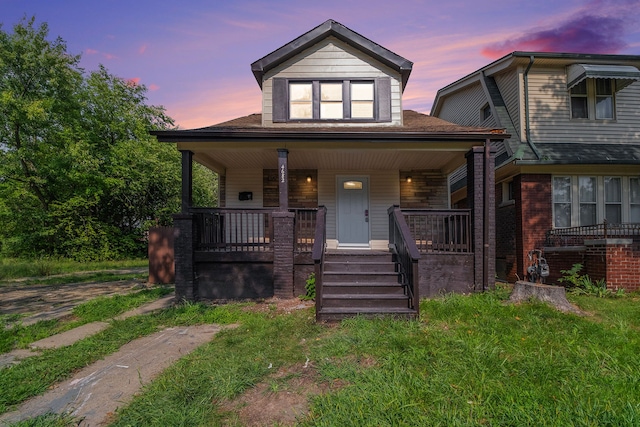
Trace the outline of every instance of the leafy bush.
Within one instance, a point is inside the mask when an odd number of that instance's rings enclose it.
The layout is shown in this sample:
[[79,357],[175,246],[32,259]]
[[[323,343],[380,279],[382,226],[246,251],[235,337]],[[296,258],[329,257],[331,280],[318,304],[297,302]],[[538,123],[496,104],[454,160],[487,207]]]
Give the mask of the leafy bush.
[[303,300],[314,300],[316,296],[315,274],[311,273],[307,279],[305,284],[306,294],[299,297]]
[[573,264],[572,269],[560,271],[564,276],[557,281],[567,284],[570,289],[570,292],[575,295],[589,295],[601,298],[615,296],[622,296],[625,291],[621,289],[615,292],[607,288],[606,281],[603,279],[599,279],[595,282],[587,275],[581,275],[579,274],[583,267],[581,263]]

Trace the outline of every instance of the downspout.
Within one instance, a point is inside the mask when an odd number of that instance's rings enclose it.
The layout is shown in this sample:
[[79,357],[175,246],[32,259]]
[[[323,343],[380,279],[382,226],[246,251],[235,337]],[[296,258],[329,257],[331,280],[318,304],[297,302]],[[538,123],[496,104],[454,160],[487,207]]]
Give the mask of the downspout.
[[529,59],[529,63],[523,75],[524,83],[525,119],[525,139],[527,143],[538,159],[540,159],[541,155],[531,140],[530,127],[529,99],[528,88],[528,74],[533,65],[534,61],[534,55],[531,55]]

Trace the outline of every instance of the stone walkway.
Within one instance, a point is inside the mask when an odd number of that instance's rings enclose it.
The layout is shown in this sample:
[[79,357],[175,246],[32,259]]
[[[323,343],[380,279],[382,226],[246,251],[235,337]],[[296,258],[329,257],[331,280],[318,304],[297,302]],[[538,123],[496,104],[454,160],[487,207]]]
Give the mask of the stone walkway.
[[[127,404],[141,388],[174,362],[208,341],[223,328],[217,325],[200,325],[186,328],[168,328],[149,336],[138,339],[126,344],[116,352],[76,373],[73,377],[55,386],[44,394],[33,398],[25,402],[14,411],[0,415],[0,425],[29,419],[48,413],[69,413],[78,419],[84,427],[104,425],[118,408]],[[108,322],[93,322],[30,344],[31,350],[17,350],[0,355],[0,366],[17,363],[24,358],[39,354],[40,349],[57,348],[71,345],[77,341],[97,333],[109,326]],[[140,315],[171,306],[176,296],[172,294],[117,316],[116,319],[125,319],[132,316]],[[121,282],[116,293],[122,292]],[[84,287],[85,292],[96,289]],[[89,299],[86,293],[83,301]],[[109,286],[101,286],[102,291]]]

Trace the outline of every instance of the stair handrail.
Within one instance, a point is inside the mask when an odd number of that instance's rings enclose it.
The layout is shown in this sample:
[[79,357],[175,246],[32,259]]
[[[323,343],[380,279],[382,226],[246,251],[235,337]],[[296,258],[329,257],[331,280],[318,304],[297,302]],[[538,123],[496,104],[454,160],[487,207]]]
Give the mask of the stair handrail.
[[315,291],[316,320],[318,320],[319,313],[322,307],[323,275],[324,265],[324,256],[326,248],[326,206],[319,206],[317,211],[314,237],[314,241],[312,249],[312,259],[314,263]]
[[403,282],[410,298],[410,303],[416,312],[416,316],[419,317],[419,261],[421,256],[415,241],[411,235],[410,229],[400,208],[397,204],[388,209],[389,219],[389,236],[390,248],[396,256]]

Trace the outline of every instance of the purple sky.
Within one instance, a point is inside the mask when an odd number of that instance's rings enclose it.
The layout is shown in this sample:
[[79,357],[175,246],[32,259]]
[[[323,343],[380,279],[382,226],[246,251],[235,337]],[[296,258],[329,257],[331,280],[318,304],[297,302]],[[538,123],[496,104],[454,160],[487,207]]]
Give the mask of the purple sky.
[[0,20],[3,31],[9,31],[23,17],[35,16],[37,23],[48,22],[51,39],[59,36],[67,42],[69,53],[82,54],[81,66],[90,72],[103,63],[112,74],[147,85],[149,104],[163,105],[181,128],[201,127],[260,111],[260,90],[250,70],[251,63],[329,19],[333,19],[415,63],[405,94],[403,108],[428,113],[438,89],[514,50],[625,54],[640,55],[640,0],[542,0],[530,1],[508,0],[391,0],[313,0],[184,0],[180,2],[159,0],[58,0],[0,0]]

